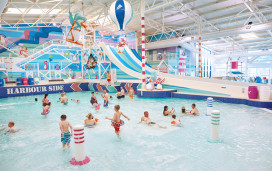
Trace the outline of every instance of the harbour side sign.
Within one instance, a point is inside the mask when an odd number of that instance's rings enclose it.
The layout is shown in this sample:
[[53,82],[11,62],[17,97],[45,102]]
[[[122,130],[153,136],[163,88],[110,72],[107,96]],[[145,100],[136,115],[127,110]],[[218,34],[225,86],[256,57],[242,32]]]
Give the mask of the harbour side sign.
[[48,86],[42,86],[26,87],[14,87],[8,88],[6,89],[6,93],[7,95],[16,94],[26,94],[31,93],[36,94],[34,93],[49,92],[53,92],[60,91],[64,89],[64,85],[55,85],[51,86],[52,85]]

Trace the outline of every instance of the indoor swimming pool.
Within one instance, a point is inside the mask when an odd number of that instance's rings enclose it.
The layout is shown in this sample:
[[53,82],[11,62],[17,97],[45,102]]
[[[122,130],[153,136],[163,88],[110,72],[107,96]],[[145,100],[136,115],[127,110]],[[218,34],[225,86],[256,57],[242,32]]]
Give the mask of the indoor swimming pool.
[[[79,99],[80,103],[69,101],[69,105],[64,105],[58,102],[59,94],[49,94],[49,101],[53,103],[50,112],[46,117],[41,115],[42,109],[42,95],[7,98],[0,99],[0,124],[6,124],[10,121],[14,121],[16,127],[21,128],[18,132],[11,134],[0,133],[0,170],[116,170],[160,170],[232,170],[272,170],[272,136],[271,132],[272,126],[272,113],[258,108],[243,105],[215,102],[213,107],[221,112],[220,131],[220,138],[224,141],[220,143],[207,143],[210,131],[210,117],[206,115],[206,100],[195,100],[171,98],[167,99],[142,99],[136,97],[132,99],[127,98],[119,100],[114,97],[110,101],[109,108],[101,107],[100,111],[95,111],[90,103],[91,91],[81,92],[67,93],[68,99]],[[91,128],[85,128],[85,148],[86,154],[92,160],[88,164],[81,166],[73,166],[69,162],[74,155],[73,140],[71,142],[71,150],[62,150],[59,127],[60,115],[67,114],[67,119],[72,125],[83,124],[85,117],[88,113],[92,113],[94,117],[99,119],[97,127]],[[122,112],[129,117],[130,121],[123,118],[125,125],[121,127],[121,141],[117,138],[109,120],[104,117],[112,117],[114,112],[113,105],[120,104]],[[162,115],[164,105],[175,108],[177,117],[181,120],[183,127],[171,126],[172,117]],[[150,118],[155,122],[168,127],[165,129],[138,123],[144,111],[149,111]],[[200,112],[200,116],[185,116],[180,113],[182,104],[190,111],[192,103],[195,103]],[[96,95],[100,104],[102,100],[100,93]],[[38,102],[34,102],[34,98],[38,98]]]

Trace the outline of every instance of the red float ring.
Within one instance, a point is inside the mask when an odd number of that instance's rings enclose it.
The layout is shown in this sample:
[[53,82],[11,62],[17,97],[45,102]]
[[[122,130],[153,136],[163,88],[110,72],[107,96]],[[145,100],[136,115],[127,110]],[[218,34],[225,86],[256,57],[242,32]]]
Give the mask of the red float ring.
[[55,65],[55,69],[58,70],[60,70],[61,66],[60,68],[60,65],[56,64],[58,65]]

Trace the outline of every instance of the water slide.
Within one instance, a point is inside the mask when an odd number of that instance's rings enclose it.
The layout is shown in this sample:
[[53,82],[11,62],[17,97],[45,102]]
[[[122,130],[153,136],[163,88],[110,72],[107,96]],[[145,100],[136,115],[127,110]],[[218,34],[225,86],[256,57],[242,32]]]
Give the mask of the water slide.
[[[252,84],[241,82],[232,82],[228,81],[209,78],[205,78],[189,77],[162,73],[155,70],[150,67],[151,66],[146,65],[146,76],[150,76],[152,72],[156,72],[160,78],[165,78],[165,82],[164,84],[172,86],[181,87],[185,87],[199,90],[208,91],[225,94],[229,95],[236,98],[248,98],[248,92],[247,87]],[[100,45],[104,52],[113,63],[121,70],[127,74],[139,79],[142,79],[141,68],[142,64],[137,55],[126,46],[125,47],[125,54],[118,53],[116,47],[112,47],[108,46],[101,42]]]
[[7,51],[8,49],[12,49],[13,48],[21,43],[38,44],[39,44],[39,39],[42,38],[48,38],[50,32],[62,32],[62,29],[57,27],[38,27],[38,31],[26,30],[24,32],[25,39],[21,39],[10,44],[5,48],[0,49],[0,53]]

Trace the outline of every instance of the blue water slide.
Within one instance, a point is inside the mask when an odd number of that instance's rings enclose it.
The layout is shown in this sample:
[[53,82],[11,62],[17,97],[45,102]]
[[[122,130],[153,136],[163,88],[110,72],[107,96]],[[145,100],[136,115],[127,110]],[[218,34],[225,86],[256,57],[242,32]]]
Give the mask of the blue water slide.
[[[131,49],[131,50],[136,57],[141,61],[142,61],[142,59],[140,55],[139,55],[135,49]],[[153,68],[148,64],[146,62],[146,66],[147,66],[151,68]]]
[[[57,27],[39,27],[40,31],[39,32],[35,31],[30,31],[29,34],[29,39],[21,39],[13,43],[13,47],[16,45],[20,44],[21,43],[38,44],[39,44],[39,38],[48,38],[50,32],[62,32],[62,29]],[[0,53],[7,51],[7,49],[3,48],[1,50],[0,48]],[[12,48],[12,47],[8,47],[11,48]]]
[[[141,66],[135,61],[133,59],[128,53],[125,49],[125,56],[127,59],[128,60],[132,61],[130,62],[134,64],[133,65],[137,67],[139,71],[142,71],[142,66]],[[152,75],[151,74],[150,72],[146,70],[146,74]]]
[[132,67],[126,62],[122,59],[118,53],[118,51],[117,53],[114,47],[109,47],[112,52],[118,61],[122,63],[123,65],[131,70],[136,71],[134,72],[139,72],[136,70]]

